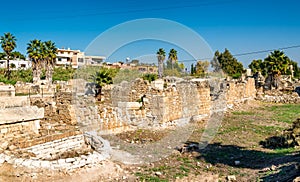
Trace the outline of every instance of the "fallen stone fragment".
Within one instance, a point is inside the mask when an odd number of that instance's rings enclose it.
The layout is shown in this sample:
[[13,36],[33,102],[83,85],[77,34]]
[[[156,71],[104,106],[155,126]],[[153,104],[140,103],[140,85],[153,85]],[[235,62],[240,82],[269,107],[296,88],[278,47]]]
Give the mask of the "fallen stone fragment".
[[236,181],[236,179],[235,175],[229,175],[228,177],[227,175],[227,180],[230,181]]

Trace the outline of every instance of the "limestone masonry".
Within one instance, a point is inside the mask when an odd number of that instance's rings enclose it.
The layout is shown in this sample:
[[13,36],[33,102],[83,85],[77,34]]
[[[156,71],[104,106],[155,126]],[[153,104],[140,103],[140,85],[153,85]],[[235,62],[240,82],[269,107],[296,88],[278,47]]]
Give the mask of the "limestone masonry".
[[[209,116],[215,107],[211,102],[223,92],[224,102],[224,108],[247,99],[254,99],[256,95],[255,82],[253,78],[242,81],[227,81],[220,79],[211,80],[205,79],[199,79],[185,80],[177,78],[168,78],[164,80],[157,80],[150,83],[139,78],[132,82],[123,82],[118,85],[111,85],[103,88],[101,98],[94,98],[92,89],[82,80],[73,80],[63,86],[59,86],[57,92],[53,92],[53,86],[45,95],[41,93],[41,88],[27,96],[15,96],[14,86],[2,86],[6,92],[1,93],[0,102],[0,151],[0,163],[7,162],[17,166],[34,167],[43,167],[51,169],[72,169],[91,164],[109,157],[109,153],[103,152],[110,148],[109,143],[101,138],[98,134],[116,133],[139,128],[146,128],[159,127],[186,117],[188,121],[201,119]],[[22,86],[27,84],[17,83],[18,93],[22,92]],[[26,93],[35,86],[29,85],[23,89]],[[69,153],[76,151],[77,157],[67,157]],[[91,134],[90,131],[98,132]]]

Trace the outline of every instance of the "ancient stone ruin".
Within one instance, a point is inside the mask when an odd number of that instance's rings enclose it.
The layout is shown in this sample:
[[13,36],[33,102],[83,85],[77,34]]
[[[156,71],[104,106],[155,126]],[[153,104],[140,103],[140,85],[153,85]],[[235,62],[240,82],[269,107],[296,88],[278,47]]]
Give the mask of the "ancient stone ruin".
[[278,75],[275,77],[271,74],[269,74],[266,79],[262,76],[260,72],[257,73],[252,76],[255,80],[255,86],[257,90],[257,99],[265,102],[282,103],[300,103],[300,83],[299,79],[294,79],[289,75]]
[[284,130],[282,134],[278,136],[274,136],[267,138],[264,142],[263,140],[260,144],[267,148],[274,148],[272,149],[279,148],[287,148],[291,147],[300,146],[300,117],[293,122],[292,127],[286,130]]
[[[18,166],[33,168],[44,168],[54,170],[64,169],[71,170],[86,166],[90,166],[110,157],[112,149],[109,142],[103,139],[100,135],[117,133],[142,128],[162,128],[168,126],[186,125],[190,122],[199,122],[204,118],[208,118],[216,111],[223,111],[237,103],[250,99],[254,99],[256,94],[255,83],[253,78],[241,81],[227,81],[220,79],[198,79],[186,80],[175,78],[167,78],[163,80],[157,80],[150,83],[142,79],[138,79],[132,82],[123,82],[118,85],[111,85],[103,88],[100,102],[89,92],[90,88],[86,87],[87,83],[81,80],[73,80],[64,86],[59,87],[55,92],[50,91],[43,95],[39,92],[26,96],[15,96],[13,86],[6,86],[9,91],[0,98],[0,116],[1,146],[0,163],[6,162]],[[17,88],[19,94],[22,88]]]

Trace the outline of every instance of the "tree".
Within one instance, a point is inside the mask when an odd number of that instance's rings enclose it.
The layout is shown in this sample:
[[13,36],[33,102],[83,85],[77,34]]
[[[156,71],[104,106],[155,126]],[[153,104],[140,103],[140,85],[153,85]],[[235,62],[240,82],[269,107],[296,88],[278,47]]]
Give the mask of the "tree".
[[263,61],[260,59],[256,60],[254,60],[250,63],[248,67],[251,69],[252,73],[255,73],[260,72],[264,75],[266,75],[265,65]]
[[16,65],[13,63],[11,63],[10,66],[12,69],[16,68]]
[[0,52],[0,60],[4,60],[6,58],[5,53]]
[[131,61],[132,64],[139,65],[139,60],[135,59]]
[[43,51],[44,47],[42,42],[40,40],[34,39],[36,40],[31,40],[27,45],[27,52],[32,63],[33,78],[33,82],[36,83],[40,81],[41,72],[43,59],[44,58]]
[[168,58],[168,60],[170,60],[172,64],[172,69],[174,69],[174,65],[176,61],[177,64],[177,51],[176,50],[172,48],[169,53]]
[[211,65],[213,69],[213,72],[220,72],[222,69],[220,64],[217,58],[220,54],[218,50],[217,52],[216,50],[214,58],[213,59],[212,61],[211,59]]
[[195,69],[194,64],[191,64],[191,75],[194,75],[196,71],[196,67]]
[[18,59],[25,60],[26,59],[25,55],[24,55],[18,51],[14,51],[13,53],[12,51],[12,58],[14,59]]
[[300,68],[298,67],[298,63],[296,62],[291,60],[292,71],[291,69],[290,71],[292,75],[293,72],[293,76],[296,78],[299,78],[300,76]]
[[7,69],[6,76],[9,80],[10,78],[10,68],[9,59],[10,61],[12,51],[16,48],[16,40],[15,36],[14,36],[10,33],[5,33],[3,37],[2,35],[0,39],[1,46],[5,54],[7,61]]
[[234,77],[232,78],[237,78],[241,76],[244,71],[244,69],[242,63],[240,62],[235,58],[233,56],[229,51],[228,49],[224,49],[226,50],[222,53],[219,53],[217,50],[215,53],[215,58],[213,59],[216,59],[220,65],[221,69],[228,75]]
[[156,55],[157,53],[158,65],[158,72],[159,78],[162,78],[163,76],[163,63],[165,59],[166,54],[164,49],[162,48],[161,48],[157,51]]
[[283,51],[277,50],[275,50],[269,54],[267,58],[265,58],[264,63],[268,73],[270,73],[274,75],[287,74],[287,73],[289,66],[291,63],[290,59],[285,55]]
[[44,42],[44,48],[43,52],[45,60],[46,66],[46,79],[50,85],[52,83],[53,71],[53,69],[55,62],[57,50],[55,43],[49,40],[49,41]]
[[90,77],[93,81],[93,82],[97,84],[99,91],[96,92],[96,96],[100,95],[100,99],[101,99],[101,95],[103,86],[110,84],[113,84],[113,79],[116,75],[118,70],[114,69],[105,68],[104,67],[102,68]]
[[211,64],[207,61],[198,61],[196,65],[196,67],[194,75],[197,76],[204,77],[208,70],[209,64]]

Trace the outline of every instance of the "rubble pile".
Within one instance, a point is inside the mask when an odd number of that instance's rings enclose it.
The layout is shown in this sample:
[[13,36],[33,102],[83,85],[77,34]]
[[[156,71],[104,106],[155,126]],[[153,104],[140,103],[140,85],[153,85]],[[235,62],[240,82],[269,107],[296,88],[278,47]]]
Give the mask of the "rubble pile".
[[273,136],[266,139],[266,141],[264,141],[260,142],[260,144],[267,148],[273,148],[271,149],[278,148],[286,148],[291,147],[300,146],[300,118],[299,118],[295,121],[294,121],[292,126],[290,129],[284,130],[282,135],[278,136]]
[[291,91],[287,91],[274,90],[270,91],[266,91],[263,93],[258,93],[256,99],[265,102],[282,103],[300,103],[300,98],[297,92]]

